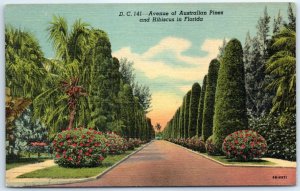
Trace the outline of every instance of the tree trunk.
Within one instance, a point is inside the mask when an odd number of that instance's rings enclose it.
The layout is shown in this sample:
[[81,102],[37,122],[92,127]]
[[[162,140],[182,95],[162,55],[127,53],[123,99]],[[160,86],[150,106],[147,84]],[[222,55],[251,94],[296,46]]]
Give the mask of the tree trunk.
[[68,130],[72,129],[75,117],[76,111],[76,107],[75,109],[74,107],[70,113],[69,121]]

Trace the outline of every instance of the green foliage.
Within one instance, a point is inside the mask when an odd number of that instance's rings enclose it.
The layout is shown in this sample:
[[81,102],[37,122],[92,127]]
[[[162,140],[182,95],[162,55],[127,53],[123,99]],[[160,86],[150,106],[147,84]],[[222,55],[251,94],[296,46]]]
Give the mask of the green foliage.
[[199,105],[198,105],[197,122],[197,137],[201,137],[202,135],[202,128],[203,114],[204,102],[206,89],[207,83],[207,75],[205,75],[203,80],[202,89],[200,97]]
[[[38,144],[36,147],[30,143],[37,142],[43,142],[47,144],[49,143],[48,136],[48,130],[44,125],[40,123],[40,121],[33,119],[33,116],[32,107],[28,107],[22,114],[19,118],[14,121],[14,124],[15,128],[13,132],[13,136],[14,135],[16,139],[13,150],[14,149],[15,153],[19,153],[22,151],[26,151],[31,152],[39,149],[39,148]],[[40,149],[44,151],[45,152],[49,152],[49,150],[48,146],[46,146]],[[41,153],[43,152],[38,152]]]
[[11,93],[12,97],[23,97],[32,99],[37,95],[43,91],[42,85],[45,81],[46,75],[46,71],[43,66],[43,62],[45,61],[44,55],[38,42],[33,35],[28,32],[16,29],[11,26],[5,25],[5,73],[6,71],[5,79],[6,87],[10,88]]
[[189,121],[189,116],[190,104],[191,90],[189,90],[186,95],[185,98],[184,119],[184,138],[187,138],[188,137]]
[[[189,106],[189,112],[188,135],[189,137],[193,137],[196,135],[197,131],[197,118],[199,102],[200,100],[201,88],[199,84],[200,83],[194,83],[192,87]],[[177,118],[179,118],[179,113],[177,113]],[[177,130],[176,131],[177,133]]]
[[225,154],[227,158],[231,158],[240,161],[250,161],[254,159],[255,158],[260,158],[266,153],[267,149],[267,144],[265,139],[260,135],[257,132],[249,130],[241,130],[233,133],[227,136],[224,141],[222,147],[222,149]]
[[101,132],[89,129],[82,129],[84,128],[76,129],[71,130],[67,130],[57,134],[53,142],[53,149],[55,153],[55,161],[59,166],[79,168],[80,167],[88,167],[99,166],[102,162],[106,156],[109,151],[107,140]]
[[285,118],[296,112],[296,32],[291,29],[287,28],[283,28],[278,34],[274,36],[274,42],[272,47],[275,51],[273,55],[268,59],[266,71],[267,72],[274,76],[274,80],[267,86],[268,89],[275,90],[276,94],[273,100],[273,105],[271,111],[271,113],[279,112],[284,114],[280,118],[280,124],[283,125],[289,119]]
[[132,137],[134,137],[134,133],[133,128],[135,127],[135,123],[134,118],[131,117],[134,116],[134,103],[135,103],[133,94],[131,86],[127,84],[125,84],[122,88],[121,86],[121,91],[119,92],[119,96],[120,110],[120,118],[124,123],[124,127],[122,131],[123,132],[122,135],[127,138]]
[[213,140],[217,148],[221,149],[222,144],[225,137],[233,132],[238,130],[247,129],[248,125],[246,110],[246,97],[244,77],[243,52],[242,47],[239,41],[235,39],[229,41],[225,49],[224,55],[221,63],[218,76],[216,92],[215,99],[215,109],[213,123]]
[[296,161],[296,116],[294,113],[291,117],[293,118],[293,122],[284,126],[279,126],[279,119],[281,118],[272,115],[268,115],[257,118],[251,118],[249,121],[249,128],[256,131],[266,139],[268,146],[268,150],[265,156],[284,159],[294,161]]
[[218,73],[220,65],[219,61],[215,59],[213,59],[210,63],[207,78],[205,94],[203,111],[202,130],[202,138],[205,142],[206,141],[208,137],[212,135],[213,129],[213,118],[214,114],[215,94],[216,90],[218,75]]

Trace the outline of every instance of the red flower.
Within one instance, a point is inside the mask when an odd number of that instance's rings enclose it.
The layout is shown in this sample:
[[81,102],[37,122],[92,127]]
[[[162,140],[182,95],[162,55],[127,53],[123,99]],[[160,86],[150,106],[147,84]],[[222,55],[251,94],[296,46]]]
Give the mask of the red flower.
[[81,148],[83,146],[85,145],[82,143],[80,143]]
[[60,135],[59,133],[58,136],[61,140],[62,136],[61,133]]
[[74,160],[70,157],[68,157],[68,161],[72,161]]
[[91,147],[88,151],[91,153],[93,150]]
[[81,138],[83,139],[87,136],[84,135],[82,135]]
[[66,137],[68,140],[70,138],[70,134],[67,134]]
[[60,158],[60,155],[58,154],[57,153],[56,158]]
[[99,158],[100,161],[103,161],[104,159],[105,158],[101,155]]
[[62,142],[59,143],[61,147],[62,146],[65,144]]

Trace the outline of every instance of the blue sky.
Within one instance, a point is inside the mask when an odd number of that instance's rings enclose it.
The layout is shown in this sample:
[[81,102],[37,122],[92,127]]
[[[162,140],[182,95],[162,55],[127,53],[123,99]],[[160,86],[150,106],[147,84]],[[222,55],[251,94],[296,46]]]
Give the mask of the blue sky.
[[[244,3],[234,4],[225,3],[221,4],[200,4],[104,4],[98,5],[94,4],[68,5],[10,5],[5,8],[4,15],[5,23],[29,31],[34,34],[39,41],[43,51],[48,58],[54,57],[54,53],[51,44],[48,40],[48,34],[46,30],[54,15],[59,15],[65,17],[70,27],[76,19],[81,19],[95,28],[99,28],[107,32],[111,42],[112,46],[113,55],[119,58],[124,57],[133,61],[136,72],[136,77],[139,82],[150,87],[153,97],[153,105],[152,110],[149,114],[154,123],[159,122],[164,125],[167,119],[170,119],[178,106],[181,104],[182,98],[188,89],[190,89],[194,82],[198,82],[201,84],[203,77],[207,72],[209,61],[218,55],[218,48],[222,43],[223,39],[237,38],[243,43],[248,30],[253,37],[256,32],[256,26],[258,18],[263,15],[264,7],[267,6],[268,12],[271,17],[271,31],[274,17],[279,11],[286,21],[287,3],[258,3],[248,4]],[[119,12],[136,11],[141,11],[145,15],[151,11],[165,11],[169,12],[176,11],[193,11],[197,10],[206,11],[212,10],[223,11],[223,16],[203,16],[204,22],[184,22],[142,23],[138,21],[140,17],[119,17]],[[149,17],[144,15],[143,18]]]

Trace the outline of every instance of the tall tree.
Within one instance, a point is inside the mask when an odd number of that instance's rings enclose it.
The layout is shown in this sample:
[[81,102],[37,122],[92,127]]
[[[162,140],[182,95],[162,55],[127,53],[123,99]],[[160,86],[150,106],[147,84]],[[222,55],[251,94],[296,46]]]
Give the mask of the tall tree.
[[221,149],[222,144],[225,137],[231,133],[239,130],[248,128],[248,123],[246,109],[246,95],[244,77],[243,50],[240,42],[236,39],[231,39],[228,43],[225,48],[224,56],[219,70],[215,98],[215,108],[213,122],[213,140],[217,148]]
[[207,78],[207,83],[205,93],[204,104],[203,111],[202,130],[202,138],[205,142],[212,134],[213,130],[213,120],[215,104],[215,95],[218,77],[218,73],[220,65],[219,61],[217,59],[213,59],[210,63]]
[[184,120],[184,138],[188,138],[189,121],[189,116],[190,104],[191,90],[189,90],[186,95],[185,100],[185,105]]
[[190,101],[189,110],[189,123],[188,136],[191,137],[195,136],[197,132],[197,121],[198,107],[200,99],[201,90],[201,86],[197,82],[193,84],[191,91]]
[[202,88],[202,89],[199,102],[197,116],[197,137],[201,137],[202,135],[202,126],[203,116],[204,102],[206,89],[207,83],[207,75],[205,75],[203,79]]

